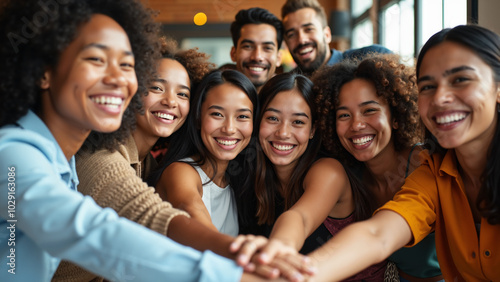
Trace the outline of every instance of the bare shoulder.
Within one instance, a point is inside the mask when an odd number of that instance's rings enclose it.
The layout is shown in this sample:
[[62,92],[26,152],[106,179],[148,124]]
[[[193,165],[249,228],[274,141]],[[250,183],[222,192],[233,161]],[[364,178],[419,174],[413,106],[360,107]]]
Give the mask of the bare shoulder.
[[317,160],[311,167],[307,173],[306,178],[305,176],[304,184],[319,183],[329,183],[334,182],[338,184],[348,183],[348,177],[346,172],[342,164],[337,160],[333,158],[326,157]]

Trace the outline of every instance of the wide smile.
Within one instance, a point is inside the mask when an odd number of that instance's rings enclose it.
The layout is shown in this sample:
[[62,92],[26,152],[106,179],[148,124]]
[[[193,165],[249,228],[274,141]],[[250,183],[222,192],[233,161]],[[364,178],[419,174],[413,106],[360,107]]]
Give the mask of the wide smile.
[[294,53],[299,57],[304,60],[307,59],[312,59],[313,53],[315,51],[315,47],[314,44],[307,44],[296,49]]
[[351,142],[352,143],[354,148],[360,150],[367,148],[372,143],[375,136],[376,135],[364,135],[362,136],[355,136],[350,138]]
[[122,97],[110,95],[95,95],[89,97],[92,102],[97,105],[98,108],[108,113],[115,114],[121,113],[122,111],[122,107],[124,103],[124,98]]
[[155,112],[151,112],[159,121],[167,123],[171,123],[178,118],[177,117],[177,116],[173,114],[169,113],[162,112],[156,111]]
[[240,139],[230,138],[219,138],[215,137],[214,139],[221,148],[225,150],[233,150],[241,140]]
[[441,130],[450,130],[458,126],[466,119],[469,114],[470,113],[466,112],[461,111],[459,112],[454,112],[443,114],[436,114],[436,115],[432,117],[432,119],[435,123],[437,128]]
[[287,155],[291,153],[297,145],[285,143],[281,143],[270,141],[269,142],[270,146],[273,152],[274,152],[279,155]]
[[247,64],[244,66],[247,70],[247,71],[250,75],[257,76],[264,74],[269,68],[268,66],[260,65]]

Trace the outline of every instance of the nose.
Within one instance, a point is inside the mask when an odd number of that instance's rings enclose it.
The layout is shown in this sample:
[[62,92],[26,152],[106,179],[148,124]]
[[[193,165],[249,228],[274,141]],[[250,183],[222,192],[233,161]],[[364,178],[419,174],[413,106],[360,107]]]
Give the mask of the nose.
[[262,61],[263,59],[263,52],[261,47],[259,46],[255,48],[252,53],[251,59],[255,61]]
[[432,102],[434,105],[441,106],[451,103],[453,101],[453,97],[452,90],[451,90],[447,87],[446,86],[438,85],[433,96]]
[[304,31],[303,30],[299,30],[297,34],[297,37],[299,44],[303,44],[307,43],[308,39]]
[[106,73],[103,82],[106,84],[112,85],[116,87],[122,87],[127,85],[127,81],[123,72],[118,63],[109,63],[106,69]]
[[291,132],[288,124],[286,123],[281,123],[281,124],[277,130],[276,133],[277,137],[281,138],[282,139],[286,139],[290,137],[290,132]]
[[173,108],[177,107],[178,104],[176,99],[177,95],[175,92],[176,91],[166,91],[163,95],[161,102],[162,104],[168,107]]
[[365,124],[364,120],[356,115],[354,115],[352,121],[351,127],[353,131],[359,131],[366,128],[366,124]]
[[227,118],[224,122],[222,129],[222,132],[229,134],[234,134],[236,131],[235,125],[233,120],[231,118]]

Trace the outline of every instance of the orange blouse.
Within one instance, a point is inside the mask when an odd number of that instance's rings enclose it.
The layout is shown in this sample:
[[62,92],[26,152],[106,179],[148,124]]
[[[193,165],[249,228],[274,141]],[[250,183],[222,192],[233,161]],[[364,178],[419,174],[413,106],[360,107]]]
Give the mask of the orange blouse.
[[437,256],[445,281],[500,281],[500,225],[491,225],[482,217],[479,238],[468,201],[465,192],[462,179],[458,171],[455,150],[448,150],[444,157],[437,154],[430,156],[426,150],[420,153],[424,160],[422,165],[418,168],[407,178],[402,190],[395,195],[394,199],[379,209],[391,210],[403,216],[411,228],[413,239],[408,246],[413,246],[434,230],[436,243]]

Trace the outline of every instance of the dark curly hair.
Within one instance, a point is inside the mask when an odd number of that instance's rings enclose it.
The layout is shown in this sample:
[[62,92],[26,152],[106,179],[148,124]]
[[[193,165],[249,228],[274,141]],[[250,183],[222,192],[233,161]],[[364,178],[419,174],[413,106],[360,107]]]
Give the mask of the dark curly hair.
[[[209,61],[210,56],[208,54],[201,52],[196,48],[185,50],[178,49],[178,43],[175,39],[164,37],[160,37],[160,50],[162,58],[174,60],[180,63],[186,69],[191,85],[191,93],[195,92],[198,85],[206,74],[215,69],[215,64]],[[161,137],[157,142],[153,148],[153,150],[160,150],[167,147],[170,141],[172,136],[167,137]],[[178,130],[171,135],[178,134],[184,130]]]
[[[157,34],[160,26],[152,19],[152,12],[144,7],[138,0],[124,0],[119,2],[108,0],[81,0],[47,1],[28,0],[24,1],[6,0],[1,4],[0,17],[0,50],[0,120],[0,126],[14,123],[30,110],[37,112],[40,105],[40,95],[39,82],[46,70],[57,66],[61,54],[76,37],[80,26],[89,21],[93,14],[103,14],[109,16],[122,26],[129,38],[135,60],[135,70],[139,84],[138,93],[143,93],[146,89],[145,85],[154,70],[151,68],[158,56]],[[123,117],[123,126],[116,132],[107,134],[92,132],[84,144],[93,148],[97,146],[103,146],[107,148],[113,148],[118,140],[122,140],[130,134],[130,125],[134,123],[134,111],[140,109],[141,105],[140,95],[135,95]]]
[[414,68],[400,63],[400,56],[393,54],[374,54],[357,61],[353,60],[344,61],[333,66],[326,66],[319,69],[312,78],[316,95],[316,102],[318,106],[319,123],[318,125],[322,132],[322,140],[323,148],[330,154],[351,165],[357,162],[341,144],[336,131],[336,109],[339,104],[339,93],[344,84],[358,78],[364,79],[371,82],[375,87],[377,95],[384,98],[388,103],[392,118],[397,122],[398,128],[392,131],[393,138],[396,151],[401,151],[423,140],[423,127],[419,117],[417,106],[418,93]]
[[235,21],[231,24],[230,28],[233,44],[236,48],[238,41],[241,36],[241,30],[244,25],[249,24],[268,24],[272,26],[276,29],[278,49],[280,50],[283,39],[283,29],[282,22],[275,15],[271,13],[268,10],[261,8],[256,7],[254,8],[240,10],[235,17]]

